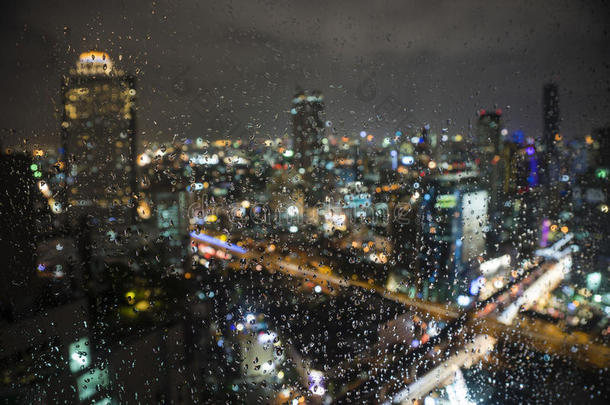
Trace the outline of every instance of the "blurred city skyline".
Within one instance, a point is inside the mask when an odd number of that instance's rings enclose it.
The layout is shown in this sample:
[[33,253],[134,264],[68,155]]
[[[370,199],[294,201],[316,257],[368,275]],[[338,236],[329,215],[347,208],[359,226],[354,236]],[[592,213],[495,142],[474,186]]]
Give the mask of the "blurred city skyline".
[[[112,1],[93,5],[73,1],[68,9],[45,1],[4,5],[2,41],[6,53],[1,144],[58,146],[61,104],[60,79],[73,67],[80,53],[93,49],[108,52],[118,66],[138,78],[138,104],[137,129],[139,140],[169,142],[174,136],[213,139],[232,137],[267,139],[290,134],[289,101],[297,86],[320,89],[326,95],[326,115],[339,134],[356,134],[364,128],[381,137],[397,126],[376,116],[376,108],[390,97],[406,109],[403,114],[416,125],[430,124],[435,131],[445,127],[455,133],[468,131],[480,108],[503,108],[507,127],[541,138],[542,84],[553,80],[559,84],[562,133],[569,139],[582,136],[607,121],[610,40],[604,24],[608,6],[602,3],[542,3],[523,8],[527,4],[498,6],[473,0],[471,8],[444,3],[382,6],[325,3],[324,11],[313,4],[288,3],[280,5],[233,2],[228,4],[164,3],[143,6]],[[242,130],[227,134],[226,122]]]

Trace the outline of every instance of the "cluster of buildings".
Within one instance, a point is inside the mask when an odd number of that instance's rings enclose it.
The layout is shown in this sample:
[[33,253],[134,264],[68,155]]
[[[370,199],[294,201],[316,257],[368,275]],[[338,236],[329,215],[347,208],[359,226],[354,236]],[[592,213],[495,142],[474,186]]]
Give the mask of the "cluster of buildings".
[[[337,264],[331,271],[344,278],[368,280],[422,299],[444,301],[471,296],[473,281],[481,282],[481,264],[498,257],[518,261],[571,233],[578,242],[582,259],[574,284],[585,285],[595,273],[595,286],[587,286],[601,308],[610,306],[608,278],[608,240],[609,128],[597,129],[583,137],[564,138],[560,130],[559,99],[555,83],[544,86],[544,131],[541,138],[506,127],[501,109],[479,110],[474,126],[465,133],[453,133],[449,128],[406,128],[382,136],[365,131],[339,134],[325,118],[323,93],[299,90],[291,102],[292,133],[273,139],[254,141],[177,138],[166,144],[138,140],[136,122],[138,95],[135,79],[116,68],[106,53],[85,52],[62,84],[63,114],[59,147],[24,154],[6,150],[0,155],[5,193],[1,196],[2,218],[2,253],[10,261],[2,285],[0,350],[0,397],[37,395],[22,388],[39,386],[49,375],[58,375],[76,390],[48,390],[47,400],[103,404],[135,400],[123,387],[148,384],[147,395],[155,400],[192,397],[192,385],[172,382],[188,381],[206,360],[188,352],[195,347],[178,343],[205,341],[192,327],[207,311],[200,304],[174,298],[189,293],[189,288],[178,281],[203,280],[211,269],[226,269],[237,254],[258,245],[287,250],[313,250]],[[166,374],[135,375],[124,365],[136,360]],[[175,316],[176,308],[187,305],[188,316]],[[160,351],[156,359],[150,359],[148,348]],[[39,358],[54,366],[38,368]],[[59,319],[74,319],[69,326]]]

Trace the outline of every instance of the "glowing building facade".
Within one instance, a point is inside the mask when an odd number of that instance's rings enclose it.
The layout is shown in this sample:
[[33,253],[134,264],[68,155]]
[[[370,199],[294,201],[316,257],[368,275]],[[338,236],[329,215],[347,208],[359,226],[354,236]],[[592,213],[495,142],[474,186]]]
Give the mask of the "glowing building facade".
[[88,52],[81,55],[76,67],[64,81],[62,90],[64,113],[62,125],[62,143],[64,158],[67,164],[66,183],[66,201],[73,219],[89,214],[128,222],[131,216],[130,201],[135,190],[135,100],[136,92],[134,79],[114,69],[107,54],[99,52]]

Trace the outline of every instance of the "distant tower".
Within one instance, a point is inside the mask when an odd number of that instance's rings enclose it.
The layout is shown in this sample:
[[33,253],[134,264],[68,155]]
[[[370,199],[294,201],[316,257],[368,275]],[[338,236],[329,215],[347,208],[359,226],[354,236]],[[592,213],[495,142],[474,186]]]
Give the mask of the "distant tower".
[[559,96],[557,84],[553,83],[546,83],[543,89],[543,134],[542,143],[544,147],[544,152],[541,161],[541,175],[543,185],[548,186],[555,182],[553,177],[555,162],[552,161],[555,154],[555,144],[556,140],[559,136],[559,123],[560,119],[559,102]]
[[105,52],[88,52],[80,55],[76,68],[63,82],[63,95],[64,115],[62,125],[62,140],[63,154],[67,164],[66,182],[67,188],[66,200],[70,207],[68,214],[71,221],[89,214],[101,222],[115,221],[129,223],[133,210],[128,208],[136,186],[135,171],[135,100],[136,92],[134,79],[113,68],[112,62]]
[[299,91],[293,98],[291,111],[293,126],[294,145],[296,157],[295,164],[299,169],[303,167],[309,174],[313,170],[312,166],[316,161],[321,151],[322,145],[322,140],[324,125],[324,101],[323,94],[317,90],[310,93],[306,91]]
[[500,229],[502,206],[502,184],[503,162],[501,158],[503,145],[501,132],[502,128],[502,111],[499,109],[489,111],[481,109],[479,113],[476,130],[476,140],[479,158],[480,160],[479,165],[481,176],[481,183],[489,194],[490,199],[489,204],[490,232],[487,240],[489,246],[494,246],[498,241],[498,236]]

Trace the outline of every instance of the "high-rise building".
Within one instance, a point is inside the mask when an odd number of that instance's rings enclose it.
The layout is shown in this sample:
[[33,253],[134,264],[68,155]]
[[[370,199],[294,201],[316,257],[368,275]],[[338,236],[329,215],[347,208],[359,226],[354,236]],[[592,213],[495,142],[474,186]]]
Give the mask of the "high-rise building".
[[304,91],[299,91],[293,98],[291,111],[293,126],[293,138],[296,157],[295,161],[295,165],[310,172],[321,152],[323,131],[325,126],[324,119],[324,99],[322,93],[317,91],[310,92]]
[[559,132],[560,111],[559,110],[559,96],[557,84],[553,83],[546,83],[543,88],[543,131],[542,144],[544,148],[543,157],[541,160],[541,176],[542,184],[548,187],[558,180],[553,178],[555,170],[554,166],[555,142],[561,139]]
[[479,111],[479,116],[476,129],[476,142],[478,146],[479,156],[479,165],[481,177],[481,183],[490,196],[489,209],[490,231],[487,241],[489,247],[495,246],[499,242],[498,237],[501,219],[502,205],[502,195],[503,165],[506,163],[502,161],[502,112],[499,108],[493,111],[487,111],[483,109]]
[[488,192],[478,186],[478,178],[455,178],[445,175],[429,181],[419,209],[419,225],[421,236],[421,245],[419,249],[420,276],[431,281],[440,280],[459,289],[465,287],[468,283],[468,271],[477,259],[486,255],[486,241],[488,226]]
[[122,71],[115,69],[108,55],[102,52],[88,52],[80,55],[76,68],[64,79],[62,91],[63,95],[64,115],[62,125],[62,147],[67,166],[66,178],[67,188],[68,217],[73,221],[85,215],[92,215],[103,223],[108,220],[129,223],[133,212],[130,202],[136,186],[135,169],[135,101],[136,91],[134,78],[125,75]]

